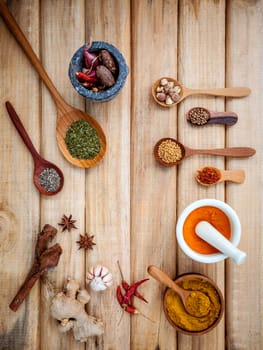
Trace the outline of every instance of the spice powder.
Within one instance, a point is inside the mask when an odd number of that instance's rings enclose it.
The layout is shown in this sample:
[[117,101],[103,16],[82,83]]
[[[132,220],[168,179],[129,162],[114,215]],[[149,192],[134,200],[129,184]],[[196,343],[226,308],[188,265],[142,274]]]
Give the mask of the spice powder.
[[198,253],[203,254],[212,254],[220,252],[215,248],[206,242],[196,234],[195,229],[196,225],[201,221],[207,221],[217,229],[225,238],[230,239],[231,233],[231,226],[230,221],[228,217],[221,209],[211,206],[203,206],[192,211],[187,217],[184,224],[183,229],[183,234],[185,241],[190,248]]

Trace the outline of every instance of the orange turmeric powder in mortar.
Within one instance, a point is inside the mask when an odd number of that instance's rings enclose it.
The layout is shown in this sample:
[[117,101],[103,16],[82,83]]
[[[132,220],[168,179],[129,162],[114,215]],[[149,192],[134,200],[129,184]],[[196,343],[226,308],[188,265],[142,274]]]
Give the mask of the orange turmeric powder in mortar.
[[220,252],[198,236],[195,232],[195,228],[197,224],[201,221],[207,221],[217,229],[225,238],[230,239],[231,233],[231,225],[228,217],[223,211],[218,208],[211,206],[203,206],[192,211],[188,216],[185,221],[183,228],[183,233],[185,241],[191,249],[201,254],[212,254]]

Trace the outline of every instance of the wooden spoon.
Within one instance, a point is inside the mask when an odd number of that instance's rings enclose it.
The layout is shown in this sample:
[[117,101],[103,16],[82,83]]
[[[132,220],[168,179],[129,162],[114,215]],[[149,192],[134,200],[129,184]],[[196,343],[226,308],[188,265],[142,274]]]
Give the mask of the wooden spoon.
[[[172,107],[176,105],[186,98],[187,97],[191,95],[202,94],[215,96],[234,97],[244,97],[250,94],[251,90],[249,88],[245,87],[220,88],[200,89],[194,89],[183,86],[180,82],[173,78],[169,77],[164,77],[160,79],[159,79],[153,84],[152,89],[152,94],[154,99],[157,103],[163,107]],[[162,79],[166,79],[170,81],[174,82],[175,86],[177,86],[181,89],[178,100],[171,104],[167,104],[164,102],[158,100],[156,96],[156,91],[158,86],[160,86],[160,83]]]
[[227,239],[212,225],[209,222],[205,221],[201,221],[196,225],[195,230],[196,234],[201,238],[227,256],[233,259],[237,265],[241,264],[245,261],[247,257],[246,253],[240,250],[235,246]]
[[192,107],[186,114],[186,118],[189,123],[195,126],[202,126],[208,124],[216,124],[233,125],[237,122],[238,118],[237,114],[233,112],[220,112],[210,111],[207,109],[203,107]]
[[[55,103],[57,110],[57,119],[56,132],[57,142],[60,149],[65,158],[71,163],[76,166],[87,168],[94,166],[100,161],[102,160],[106,150],[106,139],[103,130],[95,119],[88,114],[77,109],[67,104],[61,96],[46,72],[31,46],[3,0],[0,0],[0,13],[10,31],[13,35],[42,79],[49,91]],[[97,132],[100,139],[101,147],[100,152],[92,159],[79,159],[72,157],[68,150],[65,142],[65,138],[68,127],[75,121],[81,119],[86,120]]]
[[[186,290],[182,288],[177,284],[165,273],[155,266],[151,265],[150,265],[147,270],[150,275],[159,282],[175,291],[180,297],[187,313],[188,313],[193,316],[198,317],[204,316],[208,314],[210,310],[210,299],[203,293],[198,291]],[[192,298],[196,296],[196,298],[200,298],[200,294],[201,294],[201,298],[206,302],[204,303],[208,306],[204,311],[203,309],[201,314],[195,312],[191,309],[190,305],[187,301],[188,298]]]
[[[237,183],[243,183],[245,179],[245,174],[244,170],[240,169],[228,170],[224,170],[214,167],[210,166],[206,166],[201,168],[197,170],[195,178],[198,183],[204,186],[211,186],[224,181],[229,181]],[[218,180],[210,183],[205,183],[201,181],[200,175],[206,168],[210,168],[211,169],[216,173],[218,174]]]
[[[54,164],[42,158],[36,150],[22,123],[16,112],[10,102],[6,101],[6,106],[9,116],[24,142],[31,154],[33,158],[34,162],[34,166],[33,181],[36,187],[42,194],[51,196],[57,193],[62,189],[64,182],[64,177],[62,171]],[[54,191],[47,191],[42,185],[41,187],[39,176],[45,169],[54,169],[57,174],[59,175],[60,179],[59,187]]]
[[[227,148],[205,149],[193,149],[185,146],[176,140],[168,137],[169,138],[163,138],[158,141],[154,147],[154,155],[157,161],[161,164],[168,167],[174,166],[180,163],[184,159],[193,155],[198,154],[214,155],[218,156],[239,157],[248,157],[252,156],[256,153],[255,149],[248,147],[231,147]],[[181,150],[180,158],[175,161],[167,162],[160,158],[158,151],[160,146],[162,142],[167,141],[165,140],[170,140],[179,146]]]

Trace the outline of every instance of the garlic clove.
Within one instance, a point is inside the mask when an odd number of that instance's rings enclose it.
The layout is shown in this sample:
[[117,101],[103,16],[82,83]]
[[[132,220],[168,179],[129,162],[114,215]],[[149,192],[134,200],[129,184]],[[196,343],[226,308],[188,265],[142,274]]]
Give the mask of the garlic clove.
[[94,276],[98,277],[102,275],[101,274],[103,267],[100,265],[98,265],[93,268],[93,272]]
[[111,286],[113,282],[113,278],[108,268],[101,265],[97,265],[97,266],[90,268],[87,274],[86,279],[87,284],[89,284],[92,289],[96,291],[102,291]]
[[109,286],[112,285],[113,279],[112,275],[113,274],[109,273],[103,277],[103,282]]
[[167,95],[165,102],[167,105],[170,105],[174,103],[174,102],[169,95],[168,97]]

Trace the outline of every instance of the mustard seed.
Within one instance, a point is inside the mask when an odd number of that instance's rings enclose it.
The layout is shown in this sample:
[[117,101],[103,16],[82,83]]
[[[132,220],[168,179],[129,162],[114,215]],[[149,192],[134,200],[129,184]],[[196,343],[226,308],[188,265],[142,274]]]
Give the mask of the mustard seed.
[[183,156],[181,146],[176,142],[172,140],[168,139],[161,142],[158,148],[158,155],[162,161],[163,161],[166,163],[171,163],[176,162],[182,159]]

